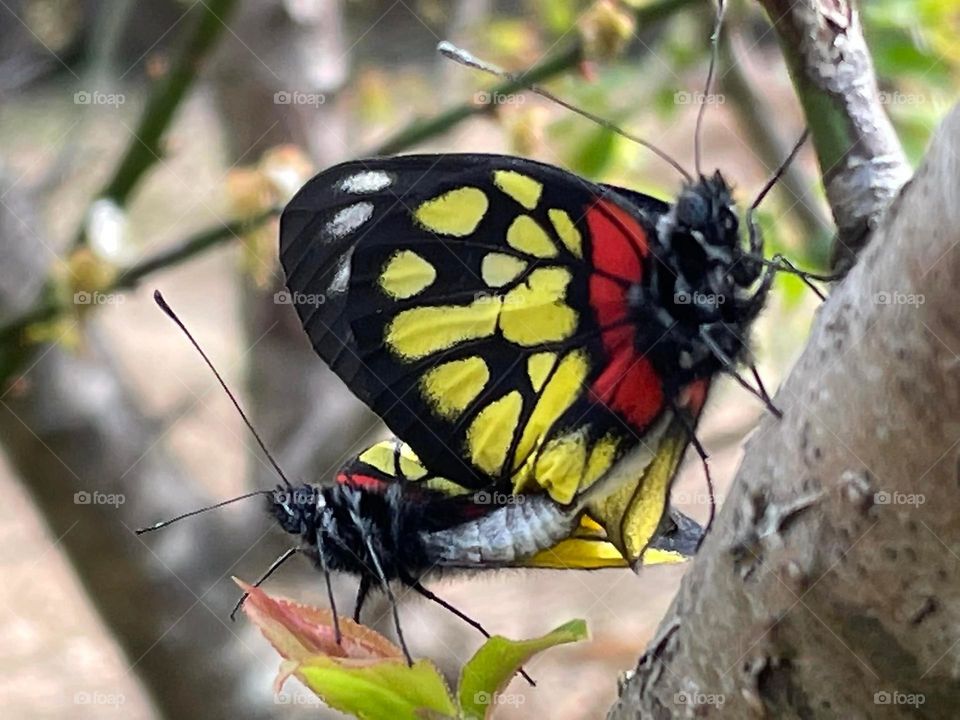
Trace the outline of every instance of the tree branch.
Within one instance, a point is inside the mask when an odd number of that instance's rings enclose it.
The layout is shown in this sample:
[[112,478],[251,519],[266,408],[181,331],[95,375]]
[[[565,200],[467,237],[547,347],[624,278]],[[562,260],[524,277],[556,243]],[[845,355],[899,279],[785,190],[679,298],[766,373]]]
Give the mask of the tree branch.
[[786,412],[782,422],[768,416],[750,443],[726,503],[660,628],[659,636],[624,687],[610,718],[729,717],[812,718],[904,717],[918,707],[923,717],[953,717],[960,695],[952,651],[960,641],[959,528],[955,513],[960,439],[960,323],[955,308],[960,266],[960,108],[955,108],[934,138],[921,169],[884,216],[862,258],[821,309],[807,347],[774,402]]
[[862,31],[859,15],[852,0],[760,0],[773,24],[811,131],[827,195],[838,230],[838,238],[833,250],[833,267],[848,269],[881,215],[910,176],[910,170],[897,137],[881,103],[870,56]]
[[[97,198],[108,198],[120,206],[125,206],[130,194],[144,175],[163,155],[161,140],[175,113],[194,81],[205,59],[216,45],[228,18],[237,3],[236,0],[208,0],[199,4],[201,14],[182,49],[177,52],[175,64],[164,78],[153,89],[122,160],[118,164],[113,175]],[[77,246],[86,242],[84,222],[75,240]]]

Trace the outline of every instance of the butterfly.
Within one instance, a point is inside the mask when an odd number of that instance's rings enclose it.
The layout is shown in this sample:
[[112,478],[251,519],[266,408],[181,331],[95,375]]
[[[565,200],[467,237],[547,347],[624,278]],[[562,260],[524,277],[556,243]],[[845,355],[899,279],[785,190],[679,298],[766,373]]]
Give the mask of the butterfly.
[[[640,559],[667,505],[670,483],[716,374],[743,355],[749,326],[762,308],[772,278],[742,242],[730,190],[719,172],[685,186],[674,204],[620,188],[592,183],[556,167],[507,155],[411,156],[346,163],[324,171],[306,184],[282,212],[280,254],[291,301],[316,351],[359,397],[413,450],[426,468],[467,488],[513,495],[541,495],[563,507],[582,497],[627,563]],[[631,496],[617,503],[624,488]]]

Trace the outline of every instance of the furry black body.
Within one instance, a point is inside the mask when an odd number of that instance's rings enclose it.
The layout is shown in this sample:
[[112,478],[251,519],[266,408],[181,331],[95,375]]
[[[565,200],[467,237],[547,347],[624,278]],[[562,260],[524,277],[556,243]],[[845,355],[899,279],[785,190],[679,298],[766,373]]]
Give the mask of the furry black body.
[[714,175],[685,186],[674,204],[645,213],[652,230],[651,261],[642,283],[633,288],[630,296],[632,317],[637,327],[636,344],[650,359],[664,383],[666,394],[673,397],[677,391],[694,381],[711,378],[720,370],[729,369],[745,350],[751,325],[764,305],[774,273],[763,278],[759,240],[752,230],[749,246],[742,239],[735,205],[729,187],[718,170]]

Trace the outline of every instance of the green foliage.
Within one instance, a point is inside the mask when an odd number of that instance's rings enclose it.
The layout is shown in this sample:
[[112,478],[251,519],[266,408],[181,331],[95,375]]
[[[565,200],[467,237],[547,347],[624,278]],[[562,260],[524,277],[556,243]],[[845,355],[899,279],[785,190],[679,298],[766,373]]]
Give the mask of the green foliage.
[[523,664],[538,653],[557,645],[580,641],[587,637],[586,623],[582,620],[573,620],[540,637],[523,641],[516,641],[497,636],[490,638],[463,667],[458,690],[458,695],[462,717],[469,719],[487,717],[491,707],[496,704],[496,699]]
[[250,595],[244,608],[246,614],[284,659],[277,682],[279,688],[291,675],[296,677],[330,707],[361,719],[421,720],[426,717],[477,720],[489,718],[498,705],[510,699],[501,693],[524,663],[537,654],[552,647],[585,639],[588,635],[583,620],[572,621],[539,638],[517,641],[498,636],[490,637],[462,669],[459,690],[453,695],[438,668],[430,660],[418,660],[411,667],[406,664],[398,647],[371,629],[344,618],[339,618],[342,640],[336,643],[331,611],[269,596],[261,589],[236,581]]

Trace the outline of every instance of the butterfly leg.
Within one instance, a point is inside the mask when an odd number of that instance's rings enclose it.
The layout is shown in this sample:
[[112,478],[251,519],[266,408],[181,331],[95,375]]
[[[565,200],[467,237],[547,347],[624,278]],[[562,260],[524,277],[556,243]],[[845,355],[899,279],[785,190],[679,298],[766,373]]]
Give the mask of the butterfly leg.
[[[405,573],[401,572],[400,577],[402,582],[419,594],[423,597],[439,605],[464,621],[474,628],[486,638],[491,638],[490,633],[478,622],[448,602],[444,600],[421,584],[418,580],[410,576]],[[531,686],[536,687],[535,681],[521,668],[519,672],[527,681]]]
[[[289,549],[276,559],[254,584],[253,587],[258,587],[264,582],[284,563],[295,554],[300,551],[300,548],[295,547]],[[232,621],[235,620],[236,614],[249,596],[249,592],[244,592],[233,608],[229,616]]]
[[361,576],[361,577],[356,598],[356,602],[353,615],[354,622],[360,624],[361,611],[370,589],[371,581],[369,577],[365,575]]
[[697,549],[711,528],[716,514],[716,504],[714,486],[708,460],[709,456],[696,434],[695,429],[686,411],[676,405],[675,401],[671,399],[671,404],[674,414],[684,426],[690,442],[700,458],[704,472],[708,491],[709,505],[709,514],[707,523]]
[[760,390],[754,387],[737,371],[735,362],[733,360],[710,333],[710,326],[704,326],[701,330],[699,336],[704,343],[722,365],[725,372],[732,377],[748,392],[758,398],[775,417],[782,420],[783,414],[773,403],[762,384]]
[[413,661],[404,637],[400,621],[398,605],[397,600],[383,570],[378,554],[371,541],[370,537],[367,533],[363,533],[363,537],[368,553],[369,558],[373,565],[376,575],[382,588],[389,600],[391,607],[394,623],[398,638],[399,643],[403,651],[406,661],[409,666],[413,666]]

